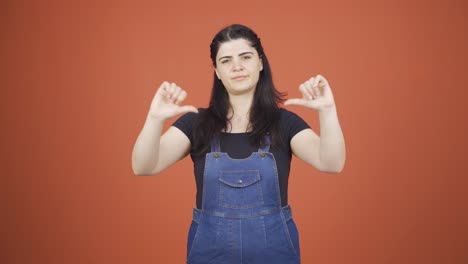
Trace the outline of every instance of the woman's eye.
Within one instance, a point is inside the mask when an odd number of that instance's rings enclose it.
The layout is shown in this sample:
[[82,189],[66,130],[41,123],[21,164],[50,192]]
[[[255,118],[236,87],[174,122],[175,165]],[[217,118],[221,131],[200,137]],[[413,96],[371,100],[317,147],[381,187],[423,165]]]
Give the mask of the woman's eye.
[[229,61],[227,60],[222,60],[221,63],[223,64],[225,64]]
[[243,59],[250,59],[252,57],[250,56],[244,56]]

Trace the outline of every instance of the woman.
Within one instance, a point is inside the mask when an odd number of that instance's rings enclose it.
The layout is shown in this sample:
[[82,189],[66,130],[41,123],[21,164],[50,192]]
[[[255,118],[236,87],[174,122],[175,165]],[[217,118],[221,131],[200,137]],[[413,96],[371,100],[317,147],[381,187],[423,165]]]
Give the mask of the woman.
[[[164,82],[156,92],[144,126],[135,144],[132,159],[133,170],[136,175],[150,175],[157,174],[190,153],[193,161],[197,187],[197,205],[193,212],[193,220],[189,230],[187,248],[187,263],[300,263],[300,253],[298,232],[287,199],[287,186],[292,153],[320,171],[338,173],[343,169],[345,158],[345,146],[331,89],[326,79],[318,75],[301,84],[299,88],[303,97],[284,101],[283,96],[273,85],[270,67],[259,38],[252,30],[242,25],[232,25],[223,29],[214,37],[210,48],[214,71],[214,80],[209,108],[199,110],[193,106],[181,106],[188,93],[173,83]],[[319,111],[321,138],[298,116],[280,106],[282,102],[286,105],[298,105]],[[163,125],[166,120],[184,113],[181,117],[161,136]]]

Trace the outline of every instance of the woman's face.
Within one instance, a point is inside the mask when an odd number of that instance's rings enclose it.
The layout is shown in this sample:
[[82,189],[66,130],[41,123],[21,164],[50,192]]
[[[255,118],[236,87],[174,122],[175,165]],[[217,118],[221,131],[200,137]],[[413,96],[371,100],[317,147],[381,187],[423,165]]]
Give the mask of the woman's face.
[[215,71],[217,76],[222,82],[229,94],[236,95],[250,93],[254,93],[259,78],[260,72],[263,68],[262,62],[255,48],[251,47],[250,43],[244,39],[235,39],[221,44],[216,57],[216,66]]

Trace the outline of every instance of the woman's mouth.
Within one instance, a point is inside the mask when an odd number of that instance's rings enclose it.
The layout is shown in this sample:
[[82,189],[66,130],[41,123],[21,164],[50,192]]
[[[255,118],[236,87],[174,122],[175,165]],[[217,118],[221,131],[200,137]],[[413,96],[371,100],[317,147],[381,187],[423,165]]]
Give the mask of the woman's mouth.
[[232,78],[232,79],[237,80],[242,80],[248,77],[247,75],[243,75],[241,76],[237,76]]

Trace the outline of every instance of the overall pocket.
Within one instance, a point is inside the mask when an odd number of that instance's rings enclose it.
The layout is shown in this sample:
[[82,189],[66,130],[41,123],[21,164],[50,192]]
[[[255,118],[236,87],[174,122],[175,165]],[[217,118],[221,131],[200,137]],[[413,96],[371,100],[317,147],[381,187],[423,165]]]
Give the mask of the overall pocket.
[[220,171],[219,176],[220,185],[219,194],[219,206],[228,208],[239,209],[244,209],[256,207],[264,204],[263,197],[260,174],[258,170],[244,170],[240,171]]
[[199,224],[196,222],[192,220],[192,222],[190,226],[188,234],[187,247],[187,260],[189,259],[191,251],[192,251],[194,244],[196,236],[198,229]]
[[292,250],[297,257],[301,257],[300,256],[299,236],[297,227],[292,217],[284,220],[285,231],[287,239],[290,245]]

